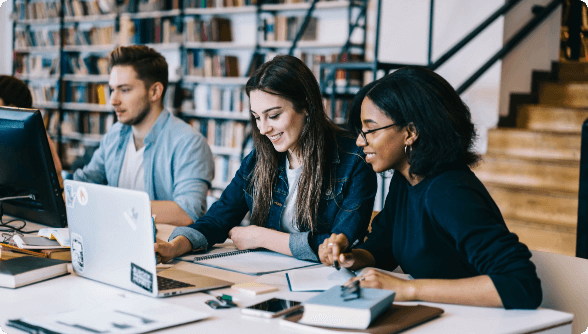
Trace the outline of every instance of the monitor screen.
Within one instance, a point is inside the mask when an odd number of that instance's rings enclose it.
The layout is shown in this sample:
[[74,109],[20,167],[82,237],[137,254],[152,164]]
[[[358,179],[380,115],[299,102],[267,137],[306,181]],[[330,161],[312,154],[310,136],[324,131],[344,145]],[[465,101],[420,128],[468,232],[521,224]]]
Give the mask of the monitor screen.
[[23,199],[3,201],[1,203],[4,214],[45,225],[57,227],[66,227],[67,223],[65,207],[61,189],[52,157],[41,113],[37,110],[4,107],[0,107],[0,199],[8,197],[34,194],[34,199]]

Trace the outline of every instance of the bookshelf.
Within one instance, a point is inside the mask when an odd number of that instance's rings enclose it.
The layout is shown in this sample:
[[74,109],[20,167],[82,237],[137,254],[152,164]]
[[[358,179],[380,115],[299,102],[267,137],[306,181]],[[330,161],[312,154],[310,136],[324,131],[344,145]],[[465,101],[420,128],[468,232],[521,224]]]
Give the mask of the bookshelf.
[[[304,60],[319,78],[321,62],[338,61],[340,52],[349,42],[349,21],[369,1],[349,0],[223,0],[171,0],[161,1],[139,0],[118,1],[110,0],[14,0],[14,75],[28,83],[33,91],[35,107],[43,110],[48,131],[57,144],[65,170],[71,168],[75,161],[97,147],[102,136],[116,120],[109,102],[109,76],[107,54],[118,45],[145,44],[162,53],[170,66],[170,82],[164,106],[206,136],[213,152],[216,166],[213,194],[218,196],[232,178],[242,158],[252,146],[246,139],[250,131],[249,102],[244,90],[249,74],[263,62],[280,53],[290,53]],[[355,50],[357,59],[364,59],[365,43]],[[337,123],[345,124],[344,112],[333,116]],[[301,27],[307,27],[304,34]]]

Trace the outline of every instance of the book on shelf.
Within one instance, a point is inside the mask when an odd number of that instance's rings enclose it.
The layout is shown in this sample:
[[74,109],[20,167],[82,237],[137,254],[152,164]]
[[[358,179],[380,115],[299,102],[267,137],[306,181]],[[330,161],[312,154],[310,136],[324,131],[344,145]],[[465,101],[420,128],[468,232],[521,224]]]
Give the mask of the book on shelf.
[[300,319],[303,317],[303,313],[297,313],[289,315],[280,320],[280,325],[290,327],[308,333],[322,333],[326,334],[343,333],[387,334],[391,334],[398,333],[436,318],[443,314],[444,310],[439,308],[422,305],[413,305],[415,306],[393,304],[378,318],[365,329],[347,329],[307,325],[300,323]]
[[134,44],[145,44],[176,43],[182,42],[182,22],[179,16],[171,15],[173,16],[149,18],[132,18],[129,16],[121,16],[120,21],[119,43],[123,45]]
[[236,7],[256,5],[258,0],[184,0],[185,8],[217,8]]
[[61,0],[54,0],[52,1],[44,1],[26,2],[22,1],[14,2],[14,8],[15,18],[22,20],[38,20],[55,18],[58,19],[60,14],[61,6]]
[[15,288],[59,276],[64,275],[68,273],[67,265],[68,261],[29,256],[0,261],[0,286],[11,288]]
[[115,12],[116,5],[114,0],[65,0],[65,17],[79,17],[90,16],[103,15]]
[[387,310],[393,302],[395,296],[395,292],[391,290],[376,289],[370,288],[361,288],[360,294],[359,298],[350,299],[342,294],[342,286],[335,286],[310,299],[304,303],[304,312],[299,322],[303,324],[340,328],[367,329],[371,322]]
[[58,102],[59,94],[59,89],[57,88],[55,83],[47,82],[29,82],[28,86],[31,91],[32,97],[33,95],[33,100],[34,104],[37,103]]
[[193,16],[187,16],[185,24],[185,31],[184,38],[186,42],[229,42],[233,41],[231,20],[226,18],[218,17],[213,17],[209,20],[203,20]]
[[64,85],[65,91],[65,103],[86,103],[102,105],[107,105],[110,100],[110,89],[107,83],[94,83],[76,82],[66,81]]
[[[260,19],[260,27],[258,27],[258,32],[260,39],[267,42],[280,41],[293,41],[301,28],[305,18],[298,16],[288,16],[277,14],[276,15],[267,13],[261,21]],[[310,17],[306,27],[299,40],[308,41],[313,41],[317,39],[317,29],[318,21],[316,17]]]
[[48,27],[37,27],[28,31],[17,29],[14,30],[15,38],[15,48],[41,47],[58,47],[60,44],[60,31],[58,28]]
[[87,29],[82,29],[76,26],[69,26],[64,28],[65,32],[65,46],[96,45],[111,45],[115,40],[115,35],[114,25],[109,25],[107,26],[102,26],[98,27],[94,26]]
[[200,112],[213,111],[221,111],[232,112],[239,114],[248,113],[249,109],[249,99],[243,87],[237,86],[219,86],[213,85],[199,84],[194,88],[193,99],[194,105],[192,109],[194,109]]
[[234,157],[225,156],[221,155],[217,155],[214,157],[215,167],[214,182],[219,183],[227,183],[231,181],[234,177],[241,164],[240,160]]
[[74,54],[68,53],[66,56],[66,67],[65,71],[67,74],[84,75],[109,75],[109,70],[108,61],[107,57],[95,55],[93,54],[85,56],[82,56],[78,54]]
[[27,75],[33,77],[44,77],[58,74],[60,70],[60,65],[59,57],[55,55],[20,54],[16,53],[14,57],[14,73],[20,75]]

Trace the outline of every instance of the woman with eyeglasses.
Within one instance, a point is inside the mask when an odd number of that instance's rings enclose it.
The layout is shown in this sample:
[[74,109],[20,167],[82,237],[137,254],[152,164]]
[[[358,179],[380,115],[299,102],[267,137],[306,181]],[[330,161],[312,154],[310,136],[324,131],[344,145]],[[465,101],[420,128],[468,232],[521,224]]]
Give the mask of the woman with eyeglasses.
[[396,291],[395,301],[413,300],[493,307],[533,309],[540,305],[542,298],[541,285],[527,247],[519,241],[517,236],[509,231],[497,206],[483,185],[470,169],[480,158],[473,150],[475,132],[469,110],[452,87],[440,76],[424,68],[408,67],[399,70],[379,80],[366,94],[361,106],[360,127],[356,145],[363,147],[366,159],[377,173],[393,169],[394,173],[383,210],[373,219],[371,231],[365,243],[353,249],[343,234],[334,234],[320,246],[319,255],[321,262],[329,266],[336,260],[344,267],[354,270],[366,267],[373,267],[391,271],[400,266],[403,272],[412,276],[415,280],[403,280],[374,269],[367,270],[359,279],[362,287],[391,289]]
[[[371,215],[376,191],[376,176],[371,167],[364,160],[361,149],[357,147],[354,136],[338,127],[326,116],[319,87],[315,77],[302,61],[292,56],[278,56],[264,64],[251,76],[246,85],[246,91],[250,99],[252,128],[255,148],[243,161],[239,170],[220,198],[205,215],[188,227],[179,227],[174,230],[168,242],[158,240],[154,248],[165,261],[199,248],[209,248],[230,238],[238,249],[264,248],[305,260],[318,261],[318,246],[333,233],[345,235],[350,242],[363,241]],[[239,226],[247,212],[251,212],[251,226]]]

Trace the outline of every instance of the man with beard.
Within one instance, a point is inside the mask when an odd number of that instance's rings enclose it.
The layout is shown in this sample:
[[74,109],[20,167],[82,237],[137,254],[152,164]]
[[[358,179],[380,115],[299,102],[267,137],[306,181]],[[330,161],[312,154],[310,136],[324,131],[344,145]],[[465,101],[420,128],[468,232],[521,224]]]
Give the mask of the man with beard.
[[76,171],[73,176],[74,180],[144,191],[148,193],[151,200],[152,213],[156,216],[156,222],[178,225],[189,225],[206,212],[206,196],[212,180],[214,168],[212,154],[205,138],[194,130],[187,124],[163,108],[163,100],[168,84],[168,66],[164,57],[154,50],[146,46],[121,46],[112,51],[109,56],[109,63],[111,70],[109,85],[111,90],[110,101],[118,120],[104,136],[98,148],[88,165]]

